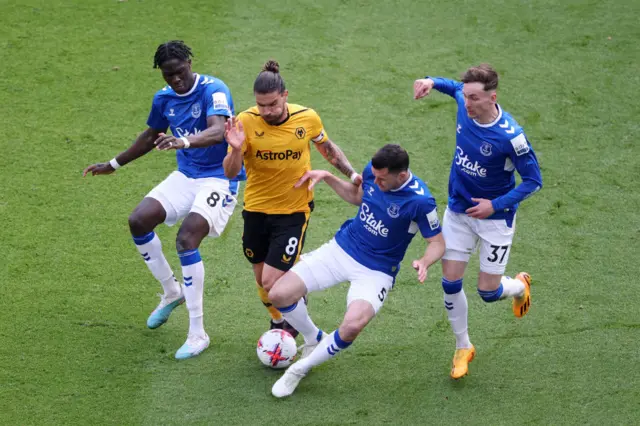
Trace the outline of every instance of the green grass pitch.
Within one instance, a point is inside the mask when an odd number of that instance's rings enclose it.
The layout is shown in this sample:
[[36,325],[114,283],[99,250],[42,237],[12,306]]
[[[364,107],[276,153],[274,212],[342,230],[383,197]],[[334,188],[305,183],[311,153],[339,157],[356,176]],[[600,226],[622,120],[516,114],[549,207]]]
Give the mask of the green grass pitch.
[[[639,103],[640,69],[639,1],[549,0],[409,1],[317,0],[277,1],[59,0],[0,0],[0,114],[4,136],[0,149],[0,424],[145,424],[337,424],[542,424],[640,424],[639,319],[640,190]],[[408,263],[425,248],[418,237],[410,248],[396,286],[380,314],[347,352],[312,372],[289,400],[275,400],[269,390],[280,373],[263,368],[255,356],[255,343],[269,322],[258,298],[249,264],[241,256],[239,208],[223,238],[205,241],[201,249],[206,269],[205,324],[213,345],[197,359],[177,363],[172,357],[187,335],[187,312],[181,306],[162,329],[148,330],[144,324],[161,290],[142,262],[128,234],[127,217],[143,196],[175,167],[174,154],[153,152],[113,175],[82,179],[81,172],[90,163],[108,160],[128,146],[145,125],[153,93],[165,84],[151,61],[158,43],[181,38],[195,50],[194,71],[218,76],[230,86],[238,111],[253,105],[252,81],[268,58],[278,59],[292,101],[318,110],[327,131],[359,169],[384,142],[399,142],[410,151],[413,171],[427,181],[443,212],[455,130],[455,103],[437,92],[423,102],[412,101],[412,81],[427,74],[457,77],[469,66],[488,61],[500,72],[499,102],[523,125],[541,162],[545,188],[521,206],[508,272],[529,271],[534,278],[532,310],[523,320],[514,319],[508,303],[486,304],[475,294],[477,261],[473,261],[465,282],[470,307],[470,333],[478,351],[469,376],[455,383],[447,377],[455,344],[442,304],[439,264],[432,269],[425,285],[418,284]],[[318,248],[354,210],[323,185],[319,186],[305,250]],[[310,297],[310,314],[326,331],[337,327],[345,308],[346,285]],[[177,228],[157,228],[173,270],[180,272],[174,245]],[[314,166],[329,169],[328,164],[314,152]]]

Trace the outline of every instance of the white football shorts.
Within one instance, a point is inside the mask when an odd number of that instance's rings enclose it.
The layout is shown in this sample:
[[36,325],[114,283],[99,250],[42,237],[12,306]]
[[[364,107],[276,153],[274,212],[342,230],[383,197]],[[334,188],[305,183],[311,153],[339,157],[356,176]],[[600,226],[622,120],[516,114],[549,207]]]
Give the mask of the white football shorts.
[[515,217],[511,227],[507,226],[506,220],[492,220],[472,218],[463,213],[456,213],[447,208],[444,215],[442,228],[446,246],[446,251],[442,259],[467,262],[479,246],[480,266],[481,271],[489,274],[502,275],[506,268],[515,231]]
[[192,212],[197,213],[206,219],[210,228],[209,237],[219,237],[224,230],[232,214],[237,203],[235,195],[230,188],[230,183],[227,179],[213,178],[189,178],[179,171],[174,171],[164,180],[149,192],[146,197],[154,198],[161,203],[166,212],[165,225],[172,226]]
[[347,307],[355,300],[364,300],[370,303],[376,314],[382,306],[394,284],[394,278],[382,272],[369,269],[356,261],[350,256],[333,239],[314,251],[302,255],[300,259],[291,270],[297,274],[304,282],[308,292],[320,291],[346,281],[351,282],[347,297]]

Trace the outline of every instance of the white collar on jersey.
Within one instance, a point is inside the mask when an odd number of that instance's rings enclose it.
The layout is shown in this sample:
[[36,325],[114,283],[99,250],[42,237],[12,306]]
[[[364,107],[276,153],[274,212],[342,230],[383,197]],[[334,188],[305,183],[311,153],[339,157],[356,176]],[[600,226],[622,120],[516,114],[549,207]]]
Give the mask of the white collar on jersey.
[[409,173],[410,173],[408,178],[403,185],[398,188],[394,190],[390,190],[390,192],[396,192],[401,190],[407,186],[413,179],[413,175],[411,171],[409,169]]
[[187,93],[183,94],[174,93],[179,97],[184,97],[189,95],[193,93],[197,86],[199,82],[200,75],[196,73],[195,74],[195,78],[194,83],[192,87]]
[[499,104],[496,104],[498,109],[499,113],[496,119],[490,123],[486,124],[482,124],[473,119],[473,122],[480,127],[485,128],[491,127],[498,123],[501,119],[502,115],[502,110]]

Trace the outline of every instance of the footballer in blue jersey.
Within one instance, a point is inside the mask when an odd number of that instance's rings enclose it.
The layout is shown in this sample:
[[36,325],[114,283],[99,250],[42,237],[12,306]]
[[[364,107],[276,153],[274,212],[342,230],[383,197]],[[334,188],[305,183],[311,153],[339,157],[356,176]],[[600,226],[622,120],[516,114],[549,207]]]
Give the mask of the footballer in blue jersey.
[[[428,268],[444,255],[445,246],[434,199],[425,183],[409,171],[409,157],[406,151],[398,145],[389,144],[380,149],[362,172],[362,186],[355,186],[334,176],[328,172],[319,170],[308,171],[297,185],[310,181],[310,188],[320,181],[325,181],[344,200],[359,207],[357,215],[344,223],[333,239],[318,249],[303,256],[295,266],[275,283],[269,293],[270,301],[283,313],[284,319],[304,336],[305,342],[300,360],[290,366],[272,388],[272,394],[277,397],[284,397],[292,394],[300,381],[311,368],[329,360],[350,346],[367,324],[371,321],[382,306],[392,288],[402,260],[413,237],[419,232],[428,244],[423,257],[411,264],[417,271],[419,282],[425,282]],[[339,328],[327,335],[316,327],[309,316],[305,304],[297,302],[309,292],[323,290],[343,282],[349,280],[350,286],[347,298],[347,311]]]
[[[475,357],[475,349],[469,339],[467,328],[467,300],[461,284],[469,258],[479,246],[480,266],[478,293],[484,301],[491,302],[511,297],[513,314],[520,319],[528,312],[531,302],[530,286],[531,278],[527,272],[521,272],[514,278],[504,276],[514,235],[516,214],[519,203],[542,188],[542,177],[536,156],[523,130],[512,116],[497,103],[498,74],[490,65],[484,64],[467,69],[460,82],[444,78],[428,77],[414,81],[414,99],[421,99],[433,89],[453,97],[457,103],[456,146],[450,172],[448,206],[443,219],[443,233],[446,244],[446,251],[442,261],[444,302],[456,341],[456,346],[451,373],[452,378],[459,379],[468,373],[468,363]],[[523,181],[517,187],[514,174],[516,170]]]
[[[238,183],[245,176],[243,171],[235,178],[230,180],[225,177],[222,163],[227,151],[227,144],[224,137],[226,119],[234,115],[234,104],[228,87],[220,80],[211,76],[194,73],[191,66],[192,50],[181,41],[170,41],[159,46],[154,57],[154,68],[159,68],[167,85],[155,94],[147,122],[147,127],[130,147],[109,162],[94,164],[85,169],[83,175],[95,175],[108,174],[154,149],[161,151],[176,150],[178,170],[173,172],[144,198],[129,217],[129,226],[136,247],[153,275],[161,284],[164,291],[160,303],[147,319],[147,327],[154,329],[165,323],[174,309],[186,301],[190,324],[186,342],[176,353],[176,359],[190,358],[197,355],[208,347],[210,340],[203,327],[203,300],[204,268],[199,251],[199,245],[206,236],[216,237],[222,234],[234,210]],[[162,251],[162,245],[154,230],[161,222],[171,226],[184,219],[177,234],[176,247],[182,267],[183,285],[178,282]],[[168,128],[172,134],[166,134]]]

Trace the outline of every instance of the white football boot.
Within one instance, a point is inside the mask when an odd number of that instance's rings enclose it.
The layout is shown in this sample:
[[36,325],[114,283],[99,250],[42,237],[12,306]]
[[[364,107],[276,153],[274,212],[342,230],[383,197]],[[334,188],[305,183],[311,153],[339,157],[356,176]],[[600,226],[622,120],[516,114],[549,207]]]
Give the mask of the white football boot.
[[210,342],[209,336],[205,332],[204,336],[189,335],[185,343],[178,350],[175,355],[175,358],[180,360],[194,357],[198,355],[202,352],[209,346]]
[[272,395],[278,398],[289,396],[293,393],[301,380],[306,376],[306,372],[303,371],[298,362],[296,362],[289,367],[278,381],[272,386]]

